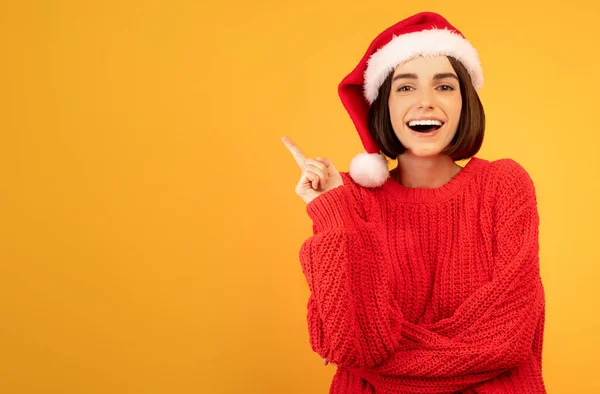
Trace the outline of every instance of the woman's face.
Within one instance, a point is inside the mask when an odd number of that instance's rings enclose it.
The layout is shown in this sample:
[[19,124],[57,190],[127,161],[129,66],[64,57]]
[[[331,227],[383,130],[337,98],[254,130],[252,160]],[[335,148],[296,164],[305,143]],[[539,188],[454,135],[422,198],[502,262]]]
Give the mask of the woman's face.
[[430,58],[418,57],[400,65],[394,71],[388,104],[392,126],[396,135],[407,151],[417,156],[426,157],[437,155],[450,144],[456,132],[460,117],[462,106],[462,99],[457,75],[447,57],[441,56]]

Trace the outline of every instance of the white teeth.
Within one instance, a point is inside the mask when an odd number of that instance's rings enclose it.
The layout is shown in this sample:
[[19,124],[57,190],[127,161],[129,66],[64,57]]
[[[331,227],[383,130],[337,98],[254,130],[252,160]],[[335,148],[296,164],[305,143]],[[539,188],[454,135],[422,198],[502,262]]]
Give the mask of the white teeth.
[[431,126],[442,126],[442,122],[441,122],[437,120],[413,120],[408,123],[409,126],[428,125]]

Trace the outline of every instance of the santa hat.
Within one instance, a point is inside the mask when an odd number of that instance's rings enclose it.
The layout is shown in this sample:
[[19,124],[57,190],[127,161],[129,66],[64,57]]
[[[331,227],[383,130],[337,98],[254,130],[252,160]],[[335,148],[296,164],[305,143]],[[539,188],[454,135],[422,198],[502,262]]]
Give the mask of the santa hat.
[[358,154],[350,164],[349,173],[355,182],[365,187],[379,187],[389,178],[387,162],[369,131],[368,124],[368,113],[370,106],[377,98],[379,89],[389,74],[399,65],[418,56],[452,56],[462,63],[470,75],[474,88],[478,91],[483,85],[483,75],[477,52],[461,33],[439,14],[428,12],[423,12],[405,19],[386,29],[375,38],[354,70],[343,79],[338,88],[338,93],[358,132],[366,152]]

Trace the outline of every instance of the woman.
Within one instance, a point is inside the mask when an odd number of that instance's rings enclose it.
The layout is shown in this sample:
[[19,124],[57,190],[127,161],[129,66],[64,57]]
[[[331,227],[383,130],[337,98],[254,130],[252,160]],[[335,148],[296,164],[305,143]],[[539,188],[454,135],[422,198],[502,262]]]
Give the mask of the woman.
[[[307,203],[307,212],[313,221],[313,235],[301,246],[300,259],[311,293],[308,303],[308,323],[312,349],[337,368],[329,393],[545,393],[541,364],[545,306],[543,286],[539,275],[538,216],[535,189],[529,174],[517,163],[509,159],[490,161],[474,157],[483,142],[485,115],[476,91],[482,87],[483,79],[477,53],[461,34],[437,13],[421,13],[406,19],[383,31],[372,43],[360,63],[339,85],[339,94],[358,131],[366,151],[353,159],[348,173],[338,171],[328,158],[307,158],[287,137],[282,139],[303,171],[295,192]],[[390,173],[383,155],[399,163]],[[471,158],[463,169],[455,161]]]

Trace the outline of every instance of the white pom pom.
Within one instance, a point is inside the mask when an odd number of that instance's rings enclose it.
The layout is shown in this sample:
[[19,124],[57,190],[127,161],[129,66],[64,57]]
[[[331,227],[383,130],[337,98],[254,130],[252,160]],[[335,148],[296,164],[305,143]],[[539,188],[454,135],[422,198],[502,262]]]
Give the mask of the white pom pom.
[[352,179],[358,184],[362,186],[371,188],[383,185],[389,177],[389,170],[384,156],[377,153],[372,154],[364,152],[355,156],[352,160],[349,169],[349,173]]

